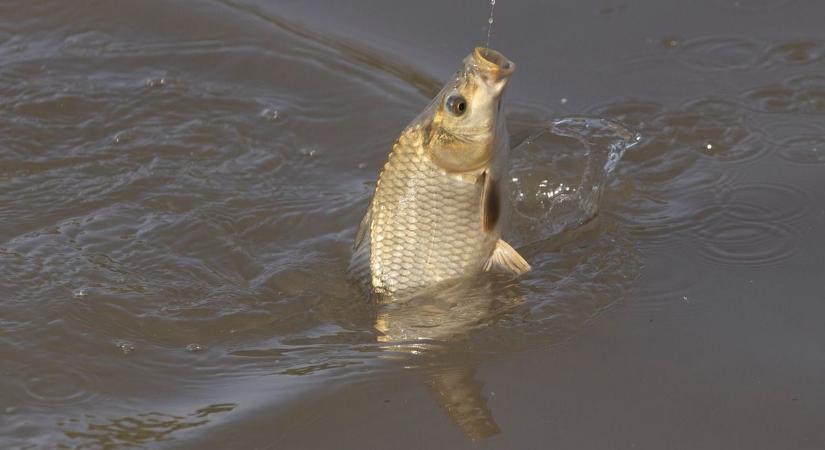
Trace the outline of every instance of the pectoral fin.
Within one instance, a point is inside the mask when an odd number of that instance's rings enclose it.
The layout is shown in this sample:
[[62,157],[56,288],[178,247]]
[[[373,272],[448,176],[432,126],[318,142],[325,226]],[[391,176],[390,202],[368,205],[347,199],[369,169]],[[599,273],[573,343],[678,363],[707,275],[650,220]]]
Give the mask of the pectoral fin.
[[369,232],[371,224],[371,204],[367,210],[360,223],[356,233],[356,237],[354,247],[356,251],[364,244],[367,236]]
[[371,240],[370,232],[371,222],[371,207],[368,209],[361,222],[356,233],[356,237],[352,256],[350,262],[349,271],[352,277],[360,281],[369,280],[370,268],[370,262]]
[[498,271],[520,275],[530,271],[530,265],[519,253],[503,240],[499,239],[492,254],[484,266],[484,271]]
[[495,229],[500,218],[501,210],[501,200],[498,183],[489,173],[483,172],[478,182],[483,183],[482,198],[482,228],[485,232],[489,232]]

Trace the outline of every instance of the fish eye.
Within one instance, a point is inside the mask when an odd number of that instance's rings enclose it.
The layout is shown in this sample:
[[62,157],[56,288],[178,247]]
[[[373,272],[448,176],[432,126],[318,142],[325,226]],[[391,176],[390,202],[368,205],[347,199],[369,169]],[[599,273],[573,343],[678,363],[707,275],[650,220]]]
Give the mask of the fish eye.
[[454,95],[447,98],[446,105],[447,109],[455,116],[461,116],[466,112],[467,108],[467,103],[464,97],[458,95]]

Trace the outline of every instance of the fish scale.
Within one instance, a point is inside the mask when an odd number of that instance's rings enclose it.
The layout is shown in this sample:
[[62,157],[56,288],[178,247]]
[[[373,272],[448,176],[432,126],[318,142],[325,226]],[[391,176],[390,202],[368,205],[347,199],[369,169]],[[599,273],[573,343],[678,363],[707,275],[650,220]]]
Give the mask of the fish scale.
[[376,289],[396,292],[415,289],[447,279],[456,278],[469,271],[479,271],[486,257],[493,251],[495,240],[481,232],[481,207],[478,201],[481,188],[478,184],[450,174],[437,166],[419,150],[421,146],[398,144],[394,148],[379,178],[373,202],[374,205],[399,205],[394,208],[375,208],[371,230],[372,241],[371,264],[373,268],[373,285]]

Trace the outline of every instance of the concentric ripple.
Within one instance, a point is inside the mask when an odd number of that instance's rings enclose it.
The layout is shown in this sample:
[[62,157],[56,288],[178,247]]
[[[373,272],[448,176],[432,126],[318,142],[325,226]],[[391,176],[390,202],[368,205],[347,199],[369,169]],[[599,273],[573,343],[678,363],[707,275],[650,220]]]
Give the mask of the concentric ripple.
[[747,70],[759,66],[762,62],[766,52],[766,45],[763,41],[749,37],[737,36],[708,36],[678,41],[672,45],[676,61],[690,69],[698,71],[718,71]]
[[717,216],[705,226],[696,230],[697,246],[699,253],[709,260],[719,263],[738,266],[757,265],[770,265],[789,258],[799,251],[800,243],[800,236],[793,228],[776,223],[745,221],[735,215],[722,214]]
[[25,392],[38,402],[46,404],[77,404],[93,395],[91,391],[92,387],[84,374],[76,371],[64,370],[60,371],[41,373],[34,376],[27,381],[25,385]]
[[768,265],[789,258],[800,249],[800,235],[794,225],[799,222],[809,213],[812,200],[808,194],[801,190],[787,185],[764,183],[743,183],[721,191],[718,195],[715,203],[704,208],[701,215],[705,219],[693,231],[695,246],[704,257],[715,262],[734,265]]

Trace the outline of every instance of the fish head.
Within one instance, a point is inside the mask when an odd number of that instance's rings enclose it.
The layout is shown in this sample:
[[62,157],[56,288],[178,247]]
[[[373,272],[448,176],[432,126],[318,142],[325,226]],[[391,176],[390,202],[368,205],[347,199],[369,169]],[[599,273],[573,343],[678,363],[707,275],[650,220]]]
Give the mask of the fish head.
[[498,134],[506,133],[501,105],[501,100],[506,86],[515,69],[515,64],[495,50],[478,47],[464,59],[462,68],[457,72],[455,78],[448,83],[435,98],[429,109],[431,113],[429,128],[426,145],[432,158],[437,165],[450,172],[466,172],[478,170],[489,164],[494,155]]

